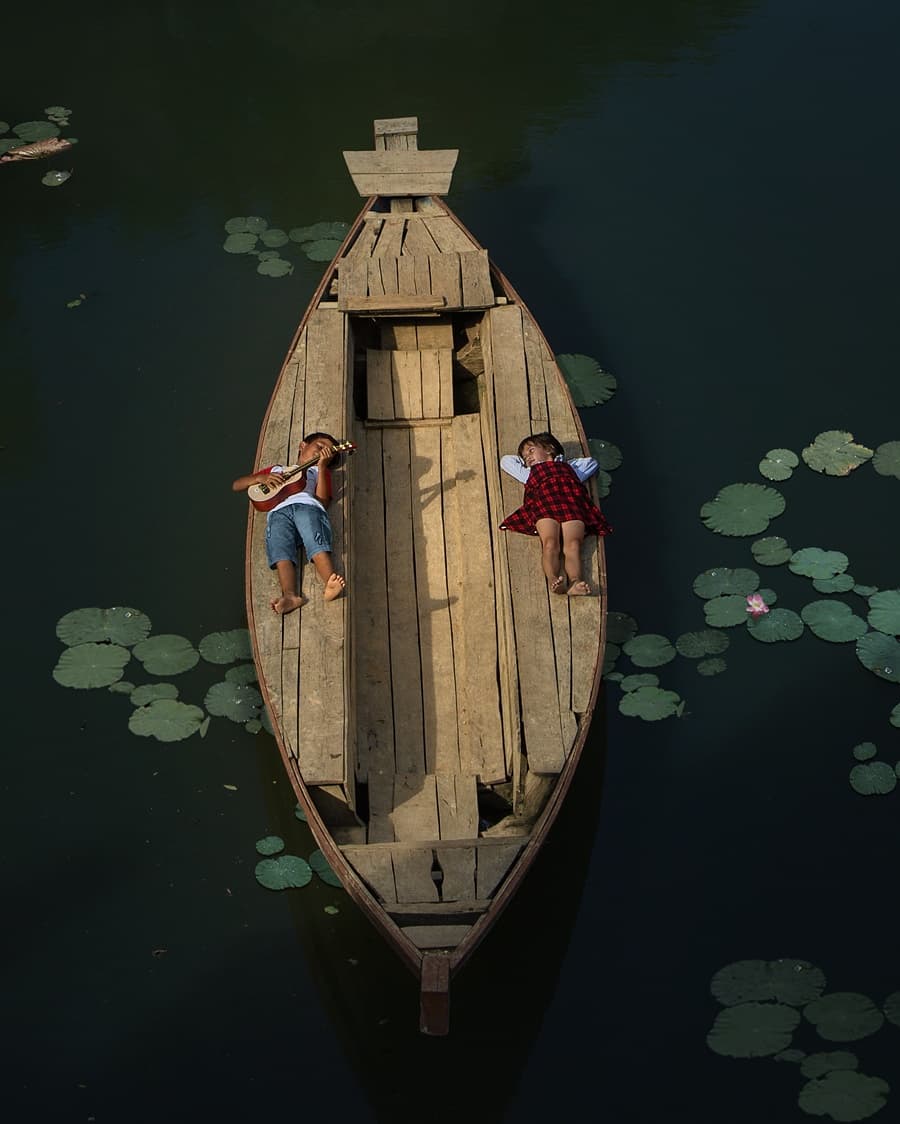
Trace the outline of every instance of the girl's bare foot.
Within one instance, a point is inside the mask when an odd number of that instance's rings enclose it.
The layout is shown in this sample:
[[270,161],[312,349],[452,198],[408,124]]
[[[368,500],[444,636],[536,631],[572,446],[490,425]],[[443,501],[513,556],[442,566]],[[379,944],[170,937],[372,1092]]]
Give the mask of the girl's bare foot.
[[283,593],[282,595],[274,599],[270,602],[271,608],[278,614],[283,615],[292,612],[303,605],[305,600],[302,595],[295,593]]
[[550,591],[554,593],[561,594],[565,592],[565,588],[566,580],[564,576],[558,575],[549,582]]
[[334,572],[327,580],[324,588],[323,599],[326,601],[331,601],[341,596],[345,588],[345,581],[344,577]]
[[592,591],[588,583],[582,580],[574,582],[568,590],[568,595],[573,596],[591,595]]

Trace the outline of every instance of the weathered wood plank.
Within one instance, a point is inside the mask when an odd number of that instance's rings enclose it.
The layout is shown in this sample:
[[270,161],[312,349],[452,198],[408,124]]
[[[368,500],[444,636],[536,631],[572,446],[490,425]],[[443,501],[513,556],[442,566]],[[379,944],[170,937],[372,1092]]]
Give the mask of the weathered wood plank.
[[462,288],[462,299],[463,307],[468,308],[488,307],[494,305],[494,293],[491,281],[487,250],[476,250],[459,254]]
[[412,296],[416,294],[416,289],[414,259],[410,256],[400,256],[397,261],[398,281],[398,290],[401,295],[407,295]]
[[416,116],[408,116],[373,120],[374,137],[396,135],[416,135],[418,128],[418,120]]
[[[455,165],[459,150],[426,149],[392,152],[388,151],[378,152],[373,150],[353,151],[344,151],[343,156],[347,167],[352,176],[368,175],[397,176],[404,175],[428,177],[434,174],[449,174]],[[430,188],[401,192],[412,195],[433,193]]]
[[[420,299],[425,300],[432,296],[432,283],[430,265],[430,256],[416,256],[413,260],[416,291]],[[435,300],[441,300],[442,304],[446,304],[445,298],[435,296]]]
[[300,747],[298,717],[299,709],[299,650],[295,647],[283,650],[281,661],[281,728],[290,753],[300,762]]
[[384,286],[381,274],[380,261],[374,257],[366,260],[367,272],[367,282],[368,296],[348,297],[342,300],[339,293],[339,307],[343,308],[366,303],[373,298],[383,297],[385,295]]
[[494,849],[479,847],[477,853],[476,880],[476,898],[490,898],[503,878],[511,867],[522,849],[521,841],[505,843],[505,846]]
[[441,416],[441,391],[440,370],[438,352],[433,350],[424,350],[419,353],[421,360],[421,413],[423,417],[435,418]]
[[[407,848],[431,847],[433,850],[447,848],[474,848],[479,851],[485,848],[509,846],[510,841],[508,837],[502,837],[481,836],[476,840],[441,840],[437,838],[430,840],[418,840],[411,842],[403,842],[366,844],[370,848],[395,851]],[[522,847],[531,836],[527,835],[517,836],[515,842]],[[342,852],[350,852],[356,844],[341,845]]]
[[338,295],[340,300],[341,296],[366,296],[368,291],[368,272],[367,257],[358,255],[354,257],[342,259],[338,264]]
[[384,350],[416,350],[417,346],[416,321],[385,320],[379,325],[381,345]]
[[408,849],[392,853],[392,859],[398,903],[438,902],[439,898],[436,886],[431,876],[433,854],[430,848]]
[[538,330],[529,317],[523,317],[523,330],[528,378],[531,425],[531,432],[538,433],[548,429],[548,414],[543,363],[541,352],[542,344]]
[[472,926],[464,923],[454,925],[415,925],[403,926],[403,933],[420,949],[454,948],[462,943]]
[[440,396],[439,415],[448,418],[453,418],[455,408],[454,401],[452,351],[448,349],[440,349],[438,353],[438,377],[440,389]]
[[421,350],[431,349],[452,351],[454,346],[453,328],[452,321],[447,318],[439,318],[431,321],[419,321],[416,325],[416,346]]
[[397,773],[394,778],[392,821],[396,840],[409,841],[439,837],[439,827],[436,790],[436,780],[433,773]]
[[374,850],[364,846],[344,847],[344,853],[350,863],[361,877],[370,887],[381,902],[391,904],[396,903],[397,896],[390,850]]
[[398,266],[396,257],[384,257],[379,259],[382,285],[386,295],[398,295],[399,291]]
[[369,809],[367,841],[368,845],[390,843],[394,840],[394,829],[392,820],[394,779],[393,764],[370,759],[368,774],[368,787]]
[[399,418],[419,418],[423,416],[421,355],[418,351],[398,351],[390,351],[395,416]]
[[392,904],[386,908],[386,912],[393,915],[432,917],[466,913],[476,914],[486,912],[492,904],[490,900],[477,900],[473,898],[453,900],[442,899],[440,902]]
[[463,252],[476,250],[479,248],[460,228],[448,215],[430,217],[425,220],[425,225],[434,239],[441,252]]
[[[452,179],[452,169],[445,172],[438,171],[428,172],[406,171],[401,169],[395,172],[351,173],[354,185],[361,196],[380,195],[387,197],[400,195],[405,196],[426,193],[437,195],[445,195],[449,192]],[[374,155],[405,157],[415,155],[415,152],[399,153],[386,153]]]
[[367,384],[367,416],[371,419],[386,419],[395,417],[392,374],[391,351],[383,350],[367,349],[366,356]]
[[443,873],[441,884],[441,895],[443,903],[456,903],[457,905],[475,898],[475,847],[444,847],[435,847],[435,855]]
[[352,244],[346,251],[339,265],[360,258],[365,259],[370,256],[381,228],[381,222],[384,216],[379,215],[371,221],[366,221]]
[[475,777],[456,773],[438,773],[436,777],[437,803],[440,834],[441,838],[454,839],[467,839],[478,838],[478,813]]
[[432,292],[434,296],[441,296],[445,297],[447,307],[457,308],[462,306],[462,292],[459,257],[457,253],[443,252],[437,255],[431,255],[429,259]]
[[389,214],[386,217],[372,253],[373,258],[396,257],[400,255],[405,221],[402,215]]
[[407,218],[402,249],[402,254],[417,257],[426,257],[430,255],[440,253],[440,249],[428,230],[426,223],[422,221],[413,221]]
[[[428,312],[446,307],[446,300],[441,296],[419,295],[414,296],[374,294],[367,297],[350,297],[338,300],[340,311],[378,314]],[[382,285],[380,271],[378,271],[376,284]],[[371,287],[375,278],[370,271],[369,282]]]

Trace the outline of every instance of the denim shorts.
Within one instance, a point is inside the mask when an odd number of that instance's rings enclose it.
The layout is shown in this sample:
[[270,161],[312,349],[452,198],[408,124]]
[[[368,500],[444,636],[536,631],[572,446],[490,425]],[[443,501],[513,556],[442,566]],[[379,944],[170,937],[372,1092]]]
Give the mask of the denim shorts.
[[315,554],[332,549],[332,531],[327,513],[317,505],[295,502],[269,512],[266,527],[266,549],[269,568],[274,569],[278,561],[287,560],[297,565],[301,544],[309,561]]

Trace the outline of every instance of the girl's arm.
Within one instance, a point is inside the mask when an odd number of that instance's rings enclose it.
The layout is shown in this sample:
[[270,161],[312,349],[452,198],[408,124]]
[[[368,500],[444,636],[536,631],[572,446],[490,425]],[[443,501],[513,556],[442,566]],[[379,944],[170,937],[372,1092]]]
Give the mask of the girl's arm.
[[504,455],[500,461],[500,466],[502,470],[524,484],[528,480],[530,473],[530,468],[526,467],[521,458],[515,455]]
[[592,457],[586,457],[582,458],[574,458],[568,462],[578,476],[581,481],[584,481],[596,473],[598,469],[598,462]]

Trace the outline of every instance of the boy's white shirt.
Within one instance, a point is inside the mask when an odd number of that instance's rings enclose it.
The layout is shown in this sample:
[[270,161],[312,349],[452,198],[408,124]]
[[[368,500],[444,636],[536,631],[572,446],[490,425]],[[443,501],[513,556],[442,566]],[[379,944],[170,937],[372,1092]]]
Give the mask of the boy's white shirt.
[[[271,511],[276,511],[291,504],[300,503],[317,506],[322,510],[326,510],[324,506],[314,495],[318,474],[318,466],[312,466],[306,470],[306,481],[304,489],[292,494],[272,508]],[[279,473],[289,466],[273,465],[270,471],[274,473]]]
[[[500,461],[501,468],[516,479],[523,483],[527,482],[531,470],[518,455],[504,455]],[[583,482],[595,473],[598,468],[597,461],[591,457],[570,459],[567,463],[573,468],[579,478]],[[555,461],[563,461],[563,457],[555,457]]]

